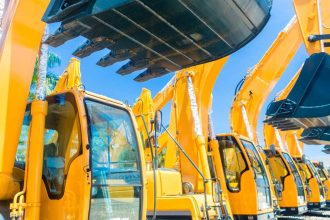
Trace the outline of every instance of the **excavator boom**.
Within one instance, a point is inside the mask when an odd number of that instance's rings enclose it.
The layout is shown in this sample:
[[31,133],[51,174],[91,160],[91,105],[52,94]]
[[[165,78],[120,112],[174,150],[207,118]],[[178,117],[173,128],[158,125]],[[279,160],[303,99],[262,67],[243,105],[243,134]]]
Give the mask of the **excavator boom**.
[[[232,132],[248,137],[256,143],[258,143],[257,132],[257,127],[258,117],[261,109],[270,92],[271,92],[297,51],[302,42],[299,25],[295,17],[294,17],[284,29],[280,33],[258,64],[255,65],[250,73],[245,78],[242,86],[236,94],[232,104],[230,114],[231,128]],[[243,121],[245,125],[241,125]]]
[[0,114],[0,188],[8,190],[0,190],[0,200],[10,199],[19,189],[19,184],[14,182],[11,175],[18,143],[28,96],[34,67],[45,25],[41,20],[42,15],[47,5],[48,1],[32,0],[9,1],[3,16],[2,23],[2,34],[0,44],[0,67],[1,71],[0,78],[0,89],[1,87],[0,100],[1,105]]

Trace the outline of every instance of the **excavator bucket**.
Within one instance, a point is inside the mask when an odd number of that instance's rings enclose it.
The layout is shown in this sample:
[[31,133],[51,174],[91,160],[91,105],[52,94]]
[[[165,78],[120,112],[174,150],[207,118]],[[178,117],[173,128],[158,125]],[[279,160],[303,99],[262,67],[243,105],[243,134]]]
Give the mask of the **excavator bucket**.
[[310,56],[306,61],[294,86],[286,99],[272,102],[266,112],[267,118],[265,122],[281,130],[293,130],[301,128],[318,127],[323,127],[330,126],[330,88],[329,84],[330,80],[330,56],[325,53],[317,53]]
[[330,154],[330,145],[325,145],[322,151],[323,152],[327,154]]
[[86,42],[76,49],[72,54],[80,58],[88,56],[94,52],[107,48],[110,52],[100,59],[97,64],[104,67],[111,65],[119,61],[130,60],[116,72],[122,75],[130,74],[135,71],[145,69],[135,80],[142,81],[161,76],[167,73],[218,59],[233,53],[254,38],[269,20],[272,1],[268,0],[233,1],[211,0],[204,1],[196,0],[178,0],[174,1],[164,0],[115,0],[111,1],[99,0],[52,0],[42,18],[46,23],[60,22],[60,27],[45,41],[50,45],[56,47],[79,36],[87,38]]
[[305,129],[301,135],[301,139],[299,140],[307,144],[318,145],[330,145],[330,127],[314,127]]

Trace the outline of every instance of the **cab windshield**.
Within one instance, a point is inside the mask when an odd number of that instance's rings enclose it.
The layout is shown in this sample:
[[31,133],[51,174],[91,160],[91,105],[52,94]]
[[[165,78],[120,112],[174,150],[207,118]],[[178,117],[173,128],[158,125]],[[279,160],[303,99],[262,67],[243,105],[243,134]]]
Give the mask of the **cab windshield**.
[[300,159],[296,159],[296,161],[300,171],[300,173],[304,182],[307,184],[308,184],[310,179],[313,177],[311,172],[307,165],[308,164],[303,163]]
[[318,173],[315,167],[310,161],[311,160],[307,160],[307,164],[311,170],[317,181],[319,185],[322,185],[322,182]]
[[258,194],[258,209],[261,210],[272,207],[271,206],[270,184],[269,184],[265,169],[262,162],[261,158],[257,151],[255,147],[252,143],[245,140],[241,139],[241,141],[245,149],[252,167],[254,173],[257,186]]
[[219,149],[222,162],[223,161],[222,165],[225,172],[226,183],[229,190],[233,192],[236,192],[240,190],[240,186],[241,178],[242,175],[248,168],[242,152],[237,142],[234,137],[228,136],[219,136],[217,138],[219,145]]
[[310,160],[307,160],[307,163],[310,168],[311,169],[313,174],[316,179],[318,184],[321,197],[325,198],[324,197],[324,193],[323,184],[317,171],[315,167],[311,162]]
[[283,156],[286,161],[289,165],[292,173],[294,177],[294,182],[295,180],[297,190],[298,192],[298,196],[301,203],[304,202],[305,202],[305,195],[303,182],[301,176],[300,176],[297,168],[293,160],[290,155],[286,153],[282,153]]
[[327,178],[324,172],[321,167],[317,164],[316,163],[315,167],[320,177],[322,182],[326,181],[327,179]]
[[284,182],[286,177],[290,175],[289,172],[289,171],[283,159],[280,154],[276,151],[277,152],[273,152],[272,150],[265,150],[266,153],[268,157],[269,164],[271,168],[272,173],[275,179],[281,184],[281,187],[284,191]]
[[130,115],[126,110],[86,98],[85,102],[88,116],[90,140],[90,145],[91,153],[90,162],[92,174],[92,190],[91,195],[90,218],[99,220],[104,219],[140,219],[141,208],[142,184],[138,147],[134,127]]

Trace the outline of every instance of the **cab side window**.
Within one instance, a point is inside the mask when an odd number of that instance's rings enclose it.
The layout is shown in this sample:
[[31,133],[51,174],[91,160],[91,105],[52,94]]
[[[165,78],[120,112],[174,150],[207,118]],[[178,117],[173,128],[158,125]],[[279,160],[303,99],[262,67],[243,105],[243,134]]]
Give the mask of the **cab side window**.
[[65,179],[69,169],[69,167],[73,159],[80,154],[81,144],[81,133],[78,112],[75,102],[74,94],[68,93],[66,94],[56,95],[47,98],[48,104],[48,113],[46,117],[44,140],[43,172],[43,177],[48,193],[50,197],[61,197],[64,191]]
[[229,136],[228,137],[224,136],[219,136],[221,137],[217,137],[219,144],[219,149],[223,163],[223,168],[224,168],[227,185],[228,189],[232,191],[239,191],[240,189],[240,181],[242,173],[247,169],[247,166],[243,156],[243,154],[239,147],[239,146],[235,139]]
[[[47,97],[48,105],[48,111],[45,123],[43,162],[43,169],[42,176],[50,198],[60,198],[64,192],[65,180],[71,163],[81,152],[81,133],[78,112],[75,102],[74,94],[69,93]],[[25,169],[27,144],[29,137],[29,132],[31,120],[31,116],[30,112],[31,104],[29,104],[26,109],[25,115],[18,146],[15,163],[15,167]]]

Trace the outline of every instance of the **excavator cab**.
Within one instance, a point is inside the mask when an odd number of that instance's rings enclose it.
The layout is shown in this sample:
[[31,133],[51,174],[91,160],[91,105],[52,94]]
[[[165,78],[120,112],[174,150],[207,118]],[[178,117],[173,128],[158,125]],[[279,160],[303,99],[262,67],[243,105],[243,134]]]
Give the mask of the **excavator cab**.
[[330,205],[330,195],[329,191],[330,187],[330,183],[328,171],[326,170],[323,164],[323,162],[314,161],[313,164],[315,167],[318,173],[323,184],[326,197],[326,206],[329,207]]
[[289,154],[285,152],[280,151],[274,148],[267,149],[263,149],[267,158],[270,171],[275,182],[280,184],[280,197],[278,197],[279,206],[282,214],[287,215],[299,215],[305,213],[307,210],[306,199],[303,181],[300,176],[297,168],[295,163]]
[[[222,134],[217,136],[219,147],[220,155],[225,176],[229,197],[231,202],[231,206],[234,217],[238,219],[246,217],[256,219],[262,218],[275,219],[274,215],[270,185],[262,159],[253,143],[246,139],[234,134]],[[235,203],[238,199],[241,203]]]
[[[107,219],[112,218],[141,219],[143,215],[143,166],[140,154],[140,144],[135,127],[134,117],[128,107],[121,102],[91,93],[74,90],[47,95],[48,111],[45,122],[44,139],[41,196],[42,200],[40,217],[50,219],[64,219],[68,218],[85,219]],[[26,149],[28,141],[27,135],[31,124],[31,104],[27,104],[22,131],[15,162],[14,177],[23,182],[25,167],[29,165],[25,160],[29,160]],[[46,210],[53,210],[52,215]]]
[[308,159],[303,155],[302,157],[296,157],[294,158],[299,168],[300,172],[301,175],[306,185],[306,191],[308,191],[308,201],[307,205],[308,209],[312,210],[313,209],[319,209],[325,207],[326,204],[325,199],[325,194],[322,182],[316,169],[310,160]]

